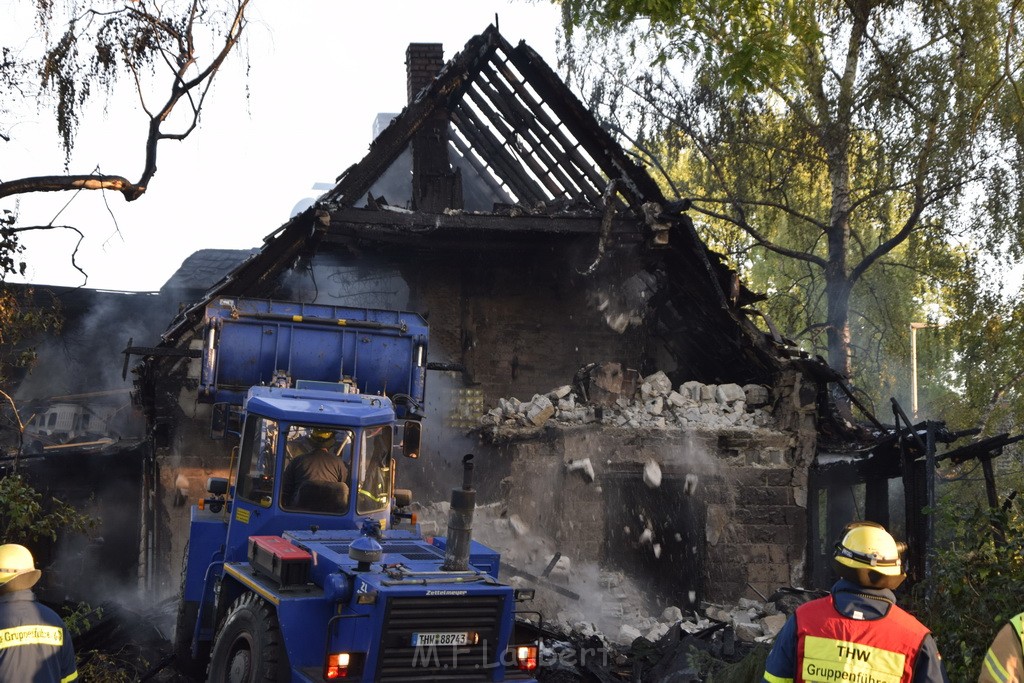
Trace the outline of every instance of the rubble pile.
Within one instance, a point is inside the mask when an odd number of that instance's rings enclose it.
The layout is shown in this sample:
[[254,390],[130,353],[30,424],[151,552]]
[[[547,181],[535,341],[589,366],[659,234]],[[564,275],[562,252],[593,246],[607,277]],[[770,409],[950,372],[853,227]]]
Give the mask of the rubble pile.
[[[575,564],[557,551],[555,541],[534,532],[515,514],[509,515],[502,504],[496,503],[475,507],[472,528],[474,539],[500,553],[502,578],[512,586],[536,589],[536,596],[529,608],[542,612],[548,629],[586,639],[597,638],[606,646],[623,650],[630,648],[639,637],[652,643],[660,641],[676,626],[684,633],[694,634],[725,625],[734,631],[736,640],[746,643],[770,642],[785,623],[786,615],[774,602],[741,599],[735,607],[704,603],[701,613],[684,611],[677,606],[667,605],[647,587],[638,586],[621,572],[600,569],[594,566]],[[414,505],[424,536],[446,535],[449,503],[445,502]]]
[[544,394],[536,394],[529,402],[514,398],[499,398],[498,405],[481,416],[481,425],[494,427],[539,428],[552,422],[564,425],[597,424],[627,428],[680,429],[721,428],[769,428],[772,422],[769,390],[762,385],[712,384],[688,381],[675,388],[665,373],[660,370],[638,381],[634,390],[628,382],[623,384],[624,391],[616,395],[602,392],[603,401],[595,401],[582,386],[563,385]]

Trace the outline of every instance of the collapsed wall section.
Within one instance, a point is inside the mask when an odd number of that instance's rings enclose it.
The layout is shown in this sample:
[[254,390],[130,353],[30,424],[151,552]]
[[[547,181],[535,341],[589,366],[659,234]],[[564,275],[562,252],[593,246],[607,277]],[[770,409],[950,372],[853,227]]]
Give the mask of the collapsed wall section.
[[734,602],[738,599],[769,595],[780,587],[804,583],[806,555],[806,470],[813,456],[816,438],[813,416],[813,392],[801,391],[800,376],[788,373],[776,390],[771,426],[700,425],[633,428],[621,425],[613,414],[586,424],[547,423],[542,430],[499,430],[492,432],[491,447],[510,462],[511,473],[504,485],[508,515],[555,541],[557,551],[579,565],[594,564],[623,571],[635,580],[645,581],[670,605],[695,608],[701,601]]

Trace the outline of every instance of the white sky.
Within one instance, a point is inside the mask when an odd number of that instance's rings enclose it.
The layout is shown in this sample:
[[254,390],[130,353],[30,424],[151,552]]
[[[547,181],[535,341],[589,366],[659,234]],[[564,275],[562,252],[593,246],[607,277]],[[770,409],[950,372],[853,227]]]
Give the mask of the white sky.
[[[157,291],[191,252],[206,248],[246,249],[262,245],[262,239],[286,221],[299,201],[322,194],[313,183],[329,183],[367,153],[376,114],[401,111],[406,102],[405,50],[410,42],[442,42],[446,61],[498,17],[500,33],[514,45],[523,39],[555,69],[559,9],[547,0],[379,0],[367,3],[338,0],[253,0],[247,32],[248,76],[241,51],[219,74],[199,127],[185,142],[163,141],[158,154],[158,171],[145,195],[129,204],[116,192],[47,193],[0,200],[0,209],[17,207],[22,224],[76,225],[86,235],[75,258],[88,280],[70,264],[78,235],[68,231],[22,233],[29,270],[24,280],[31,283],[130,291]],[[99,164],[102,172],[137,180],[144,161],[145,114],[138,108],[128,80],[119,85],[122,95],[110,107],[94,107],[82,121],[70,173],[89,173]],[[12,142],[0,142],[2,179],[61,173],[63,162],[51,110],[31,108],[11,130]],[[0,31],[0,45],[11,41],[12,22]]]

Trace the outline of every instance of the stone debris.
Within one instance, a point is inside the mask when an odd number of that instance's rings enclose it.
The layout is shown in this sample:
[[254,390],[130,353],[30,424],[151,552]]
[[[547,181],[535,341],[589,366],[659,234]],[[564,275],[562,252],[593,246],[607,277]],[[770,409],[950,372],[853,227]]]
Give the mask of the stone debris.
[[643,470],[643,481],[649,488],[654,489],[660,487],[662,479],[662,474],[660,466],[653,460],[648,460],[645,464]]
[[571,460],[566,463],[566,471],[571,472],[578,471],[588,483],[593,482],[596,477],[594,468],[589,458],[584,458],[579,460]]
[[[476,506],[473,519],[473,538],[501,554],[502,579],[511,585],[536,589],[536,597],[530,608],[544,613],[547,629],[579,639],[597,639],[607,647],[623,653],[643,641],[658,642],[671,633],[696,634],[724,627],[738,643],[771,643],[797,604],[820,594],[792,589],[776,594],[766,602],[742,598],[737,605],[702,604],[700,612],[684,610],[660,596],[652,595],[650,586],[637,586],[625,573],[573,561],[558,551],[556,542],[533,531],[516,515],[508,515],[504,505],[495,503]],[[447,526],[448,503],[413,504],[423,533],[444,535]],[[640,542],[658,553],[651,529],[644,528]]]
[[563,385],[543,394],[536,394],[527,402],[514,398],[500,398],[497,405],[481,417],[481,425],[496,427],[543,427],[551,423],[562,425],[580,425],[594,423],[631,429],[687,429],[772,428],[772,418],[769,392],[766,387],[754,384],[742,386],[735,384],[708,385],[695,381],[687,381],[675,388],[665,373],[660,371],[635,381],[628,380],[628,373],[616,364],[606,363],[589,370],[589,387],[581,380],[572,385]]

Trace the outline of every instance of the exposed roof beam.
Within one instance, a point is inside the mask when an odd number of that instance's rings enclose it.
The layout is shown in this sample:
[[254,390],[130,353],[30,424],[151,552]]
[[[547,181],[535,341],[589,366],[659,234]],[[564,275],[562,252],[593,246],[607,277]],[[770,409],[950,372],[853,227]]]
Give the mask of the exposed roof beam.
[[[363,226],[391,229],[413,235],[423,235],[442,230],[470,230],[480,233],[540,233],[599,236],[602,217],[597,215],[576,216],[570,215],[525,215],[513,216],[490,214],[458,213],[450,214],[424,214],[417,212],[375,210],[347,207],[340,207],[329,212],[329,225],[325,238],[335,236],[341,231],[357,231]],[[611,234],[619,238],[630,237],[639,239],[638,221],[626,219],[612,221]]]
[[[590,161],[577,151],[580,143],[569,139],[562,131],[558,123],[550,118],[543,108],[543,103],[537,101],[506,63],[494,52],[491,56],[489,64],[483,67],[481,73],[489,76],[492,72],[490,66],[495,68],[515,92],[505,91],[512,102],[516,96],[529,106],[531,115],[542,125],[548,136],[548,140],[542,140],[549,148],[567,156],[569,161],[598,189],[598,196],[602,195],[600,190],[608,183],[608,178],[602,176]],[[496,77],[490,80],[496,83],[500,80]]]

